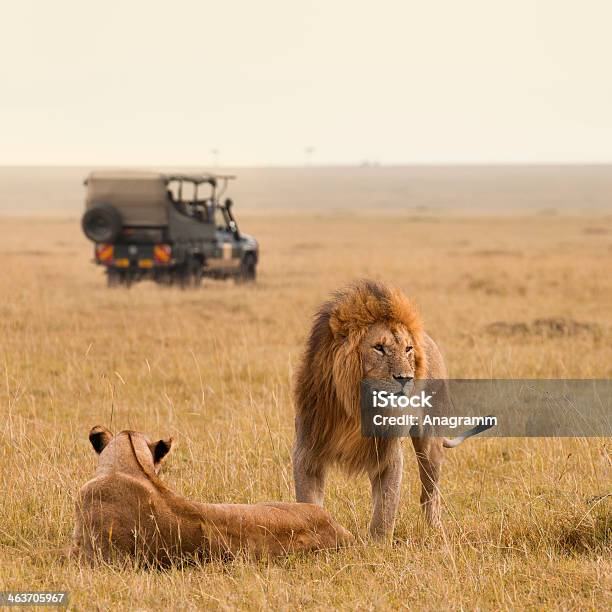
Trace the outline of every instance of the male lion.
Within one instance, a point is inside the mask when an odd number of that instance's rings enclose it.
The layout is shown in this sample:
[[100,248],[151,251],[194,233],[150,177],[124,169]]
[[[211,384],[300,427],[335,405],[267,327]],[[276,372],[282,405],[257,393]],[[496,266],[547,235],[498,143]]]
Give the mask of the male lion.
[[[402,477],[403,456],[400,438],[362,438],[360,423],[360,382],[365,378],[398,382],[403,386],[415,379],[446,379],[447,373],[442,357],[435,343],[423,330],[420,317],[403,293],[382,283],[364,280],[338,292],[320,307],[309,335],[306,348],[298,368],[294,387],[296,436],[293,457],[293,466],[297,501],[314,503],[322,505],[326,472],[331,465],[338,464],[350,474],[366,472],[370,478],[373,498],[373,513],[370,525],[370,534],[379,539],[393,534]],[[426,518],[431,524],[438,524],[440,519],[440,498],[438,486],[444,445],[451,448],[478,431],[471,430],[458,438],[450,440],[429,435],[412,438],[417,458],[422,489],[420,501]]]
[[95,477],[80,489],[76,505],[76,523],[73,539],[73,555],[92,561],[99,557],[108,562],[115,558],[137,557],[146,565],[166,565],[173,560],[231,556],[243,551],[256,556],[266,555],[274,556],[296,551],[313,551],[351,543],[354,537],[341,526],[324,510],[317,505],[292,503],[226,504],[208,504],[189,501],[167,487],[157,476],[161,462],[170,450],[173,439],[152,442],[142,434],[134,431],[123,431],[115,436],[104,427],[96,426],[90,431],[89,438],[99,458]]

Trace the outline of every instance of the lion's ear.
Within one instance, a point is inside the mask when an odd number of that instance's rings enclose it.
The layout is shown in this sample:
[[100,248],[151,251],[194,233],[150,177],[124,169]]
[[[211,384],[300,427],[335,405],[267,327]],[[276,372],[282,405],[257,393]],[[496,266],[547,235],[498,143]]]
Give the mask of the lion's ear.
[[345,341],[348,336],[347,330],[338,317],[333,313],[332,313],[329,320],[329,326],[335,340]]
[[106,428],[102,426],[98,425],[92,428],[89,433],[89,439],[93,447],[97,454],[101,453],[113,437],[113,434]]

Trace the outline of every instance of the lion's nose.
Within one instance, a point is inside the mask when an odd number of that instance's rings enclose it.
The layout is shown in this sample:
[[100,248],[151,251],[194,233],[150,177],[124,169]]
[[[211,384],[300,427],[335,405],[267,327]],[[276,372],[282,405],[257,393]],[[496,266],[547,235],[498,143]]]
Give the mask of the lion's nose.
[[402,388],[408,383],[412,381],[413,381],[413,377],[409,377],[402,375],[393,375],[394,379],[401,384]]

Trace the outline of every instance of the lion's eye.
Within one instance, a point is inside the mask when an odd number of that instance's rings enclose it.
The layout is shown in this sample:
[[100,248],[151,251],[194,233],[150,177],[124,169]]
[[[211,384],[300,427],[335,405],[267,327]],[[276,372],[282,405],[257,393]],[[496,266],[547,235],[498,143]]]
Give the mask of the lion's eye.
[[407,346],[406,351],[406,353],[409,353],[413,350],[413,346]]
[[372,348],[378,352],[382,354],[384,354],[384,346],[381,344],[377,344]]

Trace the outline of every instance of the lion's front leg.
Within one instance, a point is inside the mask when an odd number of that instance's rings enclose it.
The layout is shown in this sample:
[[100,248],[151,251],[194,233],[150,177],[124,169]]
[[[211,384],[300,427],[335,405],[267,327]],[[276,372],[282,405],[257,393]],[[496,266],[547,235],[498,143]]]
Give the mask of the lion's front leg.
[[293,469],[296,498],[296,502],[311,503],[323,506],[325,481],[325,468],[317,465],[316,468],[313,461],[310,461],[308,456],[301,447],[299,440],[296,440],[293,453]]
[[422,487],[420,502],[425,518],[432,525],[437,527],[440,523],[440,498],[439,483],[443,453],[442,440],[439,438],[426,436],[421,438],[413,436],[412,440],[417,459]]
[[369,529],[371,536],[377,539],[386,539],[392,537],[400,498],[400,493],[403,471],[403,456],[401,446],[399,442],[385,466],[381,469],[370,473],[370,477],[372,492],[373,513]]

